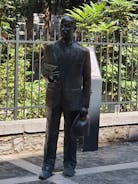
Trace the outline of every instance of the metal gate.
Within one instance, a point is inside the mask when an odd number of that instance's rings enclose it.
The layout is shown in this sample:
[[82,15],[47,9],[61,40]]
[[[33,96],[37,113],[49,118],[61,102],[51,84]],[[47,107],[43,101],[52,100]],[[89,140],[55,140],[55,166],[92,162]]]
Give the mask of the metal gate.
[[[46,98],[45,94],[46,90],[46,82],[41,75],[41,64],[43,61],[43,47],[50,41],[44,41],[42,37],[42,31],[39,35],[39,39],[36,38],[34,33],[32,40],[27,40],[26,35],[24,38],[20,38],[20,31],[18,27],[16,29],[15,39],[8,38],[4,39],[0,34],[0,103],[0,120],[11,119],[17,119],[38,118],[45,117],[45,113],[46,105],[45,107]],[[138,110],[138,34],[135,30],[130,33],[128,33],[127,37],[123,35],[123,31],[118,34],[118,40],[115,39],[115,33],[111,35],[94,34],[93,37],[89,37],[85,40],[83,33],[76,34],[75,38],[83,45],[86,45],[94,47],[98,59],[102,77],[103,81],[102,98],[101,112],[117,112],[134,111]],[[56,40],[59,35],[56,31],[53,34],[52,41]]]

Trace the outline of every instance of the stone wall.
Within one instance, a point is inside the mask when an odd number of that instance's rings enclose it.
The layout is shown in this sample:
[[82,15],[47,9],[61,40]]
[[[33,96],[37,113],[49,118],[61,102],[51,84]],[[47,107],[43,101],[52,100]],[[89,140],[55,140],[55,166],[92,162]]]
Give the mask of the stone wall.
[[[45,133],[35,133],[31,134],[25,133],[23,134],[15,135],[1,136],[0,139],[0,155],[7,154],[19,153],[24,152],[30,152],[43,151],[45,139]],[[60,134],[58,144],[58,149],[61,149],[63,146],[63,132],[60,132]]]
[[[24,134],[13,135],[1,136],[0,139],[0,155],[5,154],[10,154],[24,152],[28,152],[33,151],[31,152],[39,151],[43,151],[44,146],[45,134],[46,133],[22,133]],[[137,136],[138,129],[138,125],[129,125],[125,126],[119,126],[107,127],[103,127],[99,129],[99,147],[112,144],[119,142],[126,141],[138,141],[138,134]],[[58,150],[63,149],[63,131],[60,131],[58,143]]]
[[36,151],[41,150],[44,144],[44,138],[45,134],[44,133],[32,134],[28,134],[24,133],[26,134],[13,135],[1,136],[0,139],[0,154],[6,154],[15,153],[19,153],[23,151]]
[[[32,151],[43,151],[45,136],[46,119],[32,119],[30,120],[22,120],[16,121],[0,122],[0,154],[9,154]],[[101,114],[100,120],[99,137],[99,146],[109,145],[117,142],[128,141],[138,141],[138,112],[132,112],[132,113],[106,114]],[[61,122],[60,131],[58,145],[58,149],[63,149],[63,121]]]
[[138,141],[138,125],[126,125],[124,126],[117,126],[105,127],[101,127],[99,130],[99,146],[101,146],[109,144],[113,144],[118,142],[131,141]]

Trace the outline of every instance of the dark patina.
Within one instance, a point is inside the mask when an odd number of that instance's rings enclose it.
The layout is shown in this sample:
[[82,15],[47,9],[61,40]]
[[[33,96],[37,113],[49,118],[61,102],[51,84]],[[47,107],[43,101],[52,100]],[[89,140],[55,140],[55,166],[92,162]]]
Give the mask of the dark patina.
[[56,42],[52,44],[47,45],[44,51],[44,60],[42,64],[42,74],[48,81],[47,89],[46,93],[47,111],[47,133],[44,150],[44,159],[43,164],[42,171],[39,177],[41,179],[46,179],[51,176],[54,168],[56,156],[56,152],[58,136],[59,132],[59,126],[62,112],[65,120],[64,127],[64,163],[63,161],[64,168],[63,175],[70,177],[75,174],[76,160],[76,137],[71,135],[71,131],[73,122],[75,118],[79,113],[83,115],[83,119],[86,118],[89,106],[90,95],[91,83],[91,72],[90,57],[89,50],[81,46],[75,41],[73,37],[76,27],[76,23],[74,19],[68,16],[64,16],[61,21],[60,29],[61,35],[61,39]]

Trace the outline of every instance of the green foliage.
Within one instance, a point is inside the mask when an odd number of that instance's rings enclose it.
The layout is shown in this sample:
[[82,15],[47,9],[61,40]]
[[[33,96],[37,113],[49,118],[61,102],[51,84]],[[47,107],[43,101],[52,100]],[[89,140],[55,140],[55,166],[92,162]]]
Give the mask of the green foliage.
[[[121,77],[120,75],[121,81],[121,95],[120,100],[131,101],[137,101],[136,92],[137,84],[136,80],[137,76],[138,52],[138,47],[128,46],[120,46],[116,43],[137,43],[137,36],[135,36],[135,32],[131,33],[131,29],[136,30],[138,29],[138,20],[137,14],[134,13],[138,7],[137,1],[130,0],[113,0],[109,1],[107,0],[103,0],[102,2],[94,4],[91,0],[90,5],[84,4],[78,8],[74,8],[73,10],[68,10],[67,14],[75,18],[77,22],[78,28],[78,32],[83,32],[83,41],[88,42],[86,41],[95,42],[100,45],[95,45],[95,47],[97,58],[101,67],[102,76],[103,80],[103,96],[110,97],[111,101],[118,101],[118,94],[119,82],[118,84],[119,69],[118,65],[120,60],[119,55],[121,55],[121,61],[120,65],[121,71]],[[104,112],[107,110],[106,106],[102,107],[102,109]],[[127,105],[127,111],[131,107]],[[106,43],[104,46],[103,42]],[[119,31],[122,30],[122,33]]]
[[[28,58],[24,59],[24,49],[22,45],[19,48],[18,53],[19,57],[18,62],[18,110],[18,119],[27,118],[43,117],[45,114],[45,110],[44,108],[39,110],[39,113],[37,107],[32,109],[28,107],[42,106],[45,106],[45,93],[46,87],[45,80],[42,78],[39,82],[39,80],[32,81],[28,81],[29,77],[33,75],[32,71],[28,70],[30,66],[30,59]],[[0,80],[0,103],[2,108],[7,107],[11,109],[7,111],[5,111],[7,114],[7,119],[13,119],[13,115],[14,111],[13,112],[14,102],[14,90],[15,70],[15,50],[14,45],[10,45],[6,46],[7,45],[3,46],[2,55],[2,62],[0,66],[0,73],[1,71]],[[4,119],[5,115],[4,111],[0,111],[0,119]],[[26,109],[22,109],[25,105]]]
[[[77,26],[79,31],[88,32],[94,32],[95,30],[98,31],[104,27],[105,30],[105,27],[109,27],[109,25],[105,25],[105,24],[106,23],[102,22],[105,12],[106,3],[103,2],[98,4],[99,3],[96,3],[90,2],[90,5],[86,4],[83,5],[78,8],[74,8],[73,10],[68,10],[67,16],[68,15],[69,15],[75,18],[77,22]],[[114,24],[114,22],[110,22],[110,24]]]
[[138,17],[137,16],[137,15],[133,13],[136,9],[137,7],[138,9],[138,4],[136,4],[136,1],[130,0],[131,1],[125,0],[115,0],[107,1],[109,0],[105,0],[103,1],[108,2],[109,5],[107,7],[105,12],[107,17],[108,21],[112,21],[112,20],[116,21],[116,25],[118,26],[118,29],[123,30],[123,32],[127,31],[131,29],[133,24],[134,24],[133,20]]
[[134,21],[137,17],[137,15],[133,13],[138,7],[135,0],[135,2],[131,0],[130,1],[126,0],[115,0],[107,1],[109,0],[104,0],[103,2],[97,3],[90,2],[90,5],[86,4],[84,4],[78,8],[74,8],[73,10],[68,10],[67,16],[68,14],[76,19],[79,30],[83,31],[96,32],[107,32],[111,33],[116,30],[120,30],[127,31],[131,29],[134,25]]
[[14,1],[12,0],[8,1],[10,0],[1,0],[0,5],[0,30],[1,30],[3,35],[2,36],[6,37],[7,32],[8,33],[11,33],[12,32],[11,29],[12,31],[11,26],[12,22],[16,19],[15,18],[13,15],[15,10],[14,3]]

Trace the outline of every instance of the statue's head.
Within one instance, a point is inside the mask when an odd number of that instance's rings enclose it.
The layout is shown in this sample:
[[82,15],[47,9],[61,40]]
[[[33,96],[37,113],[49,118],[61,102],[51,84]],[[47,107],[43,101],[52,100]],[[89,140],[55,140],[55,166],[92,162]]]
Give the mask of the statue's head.
[[61,34],[61,38],[66,41],[69,41],[73,39],[73,35],[76,29],[76,23],[75,19],[71,18],[73,17],[68,16],[64,16],[61,21],[60,30]]

